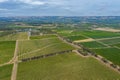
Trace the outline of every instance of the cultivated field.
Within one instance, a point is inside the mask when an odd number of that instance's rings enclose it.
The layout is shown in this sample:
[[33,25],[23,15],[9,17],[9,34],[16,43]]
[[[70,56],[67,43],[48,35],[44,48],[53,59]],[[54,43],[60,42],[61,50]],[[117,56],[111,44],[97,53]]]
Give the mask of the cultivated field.
[[119,38],[115,38],[111,39],[102,40],[100,41],[106,44],[110,45],[118,43],[120,43],[120,36]]
[[92,30],[94,31],[77,31],[73,33],[76,34],[81,34],[88,37],[96,39],[102,38],[106,38],[119,37],[120,35],[120,33],[109,32],[101,31],[96,31]]
[[75,49],[75,48],[63,42],[57,38],[49,39],[44,38],[46,39],[35,40],[23,41],[19,41],[19,47],[18,51],[19,57],[20,59],[25,58],[27,58],[35,56],[39,56],[44,54],[48,54],[58,52],[67,50],[71,50]]
[[11,78],[11,74],[13,65],[8,65],[0,67],[0,80],[10,80]]
[[[75,42],[82,45],[87,48],[92,50],[92,51],[96,52],[96,54],[100,55],[107,59],[108,60],[109,60],[115,64],[120,65],[120,59],[119,61],[120,57],[120,33],[110,32],[101,31],[93,30],[89,31],[91,30],[87,31],[75,31],[69,34],[73,34],[75,35],[73,36],[78,35],[76,36],[81,35],[89,39],[77,40],[73,42]],[[74,37],[70,40],[73,41],[72,39],[74,39]],[[65,34],[67,34],[66,32]]]
[[87,42],[79,43],[88,48],[97,48],[108,47],[106,46],[105,45],[95,41],[91,42]]
[[[86,53],[88,48],[89,49],[97,54],[114,63],[115,64],[120,66],[120,33],[109,32],[93,30],[84,30],[86,31],[80,30],[65,30],[63,29],[59,30],[52,30],[57,32],[52,32],[51,30],[47,30],[50,32],[55,34],[44,34],[44,30],[42,34],[43,35],[29,35],[28,37],[28,31],[24,32],[12,33],[11,34],[5,33],[2,35],[0,35],[0,80],[9,80],[13,75],[13,79],[18,80],[120,80],[120,74],[118,73],[118,69],[116,70],[109,66],[108,64],[104,63],[97,58],[98,56],[97,57],[90,55],[87,53]],[[87,54],[86,56],[76,52],[77,50],[78,49],[85,52],[82,52]],[[84,46],[82,47],[82,49],[80,45]],[[14,44],[17,43],[16,45]],[[6,64],[3,63],[8,63]]]
[[115,64],[119,65],[120,67],[120,49],[114,48],[107,48],[105,49],[93,49],[93,51],[94,51],[98,54],[113,62]]
[[88,39],[86,37],[79,35],[75,36],[70,36],[64,37],[72,41],[81,40]]
[[40,39],[51,38],[56,38],[56,35],[42,35],[40,36],[31,36],[30,39],[32,40],[36,39]]
[[11,41],[20,40],[24,40],[22,39],[27,40],[28,38],[28,33],[26,32],[20,32],[18,33],[8,34],[1,37],[0,36],[0,41],[10,41],[13,40]]
[[7,62],[11,60],[14,54],[15,47],[15,43],[17,42],[13,41],[0,41],[0,64],[6,63]]
[[81,57],[75,53],[68,53],[60,55],[59,55],[52,57],[45,58],[38,60],[32,60],[34,61],[20,63],[18,69],[17,80],[28,80],[26,79],[31,80],[97,80],[95,79],[100,80],[115,80],[120,79],[120,75],[113,71],[109,68],[105,66],[95,59],[90,57],[89,58],[85,58]]

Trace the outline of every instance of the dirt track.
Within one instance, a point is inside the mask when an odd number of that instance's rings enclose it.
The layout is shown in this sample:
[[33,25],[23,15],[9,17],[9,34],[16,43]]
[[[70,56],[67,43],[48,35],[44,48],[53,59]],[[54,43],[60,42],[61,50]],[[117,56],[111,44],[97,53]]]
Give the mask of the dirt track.
[[11,79],[12,80],[16,80],[17,73],[18,61],[17,51],[18,53],[17,49],[18,51],[18,41],[17,39],[16,44],[14,55],[14,59],[13,57],[14,61],[13,60],[14,63],[12,72]]

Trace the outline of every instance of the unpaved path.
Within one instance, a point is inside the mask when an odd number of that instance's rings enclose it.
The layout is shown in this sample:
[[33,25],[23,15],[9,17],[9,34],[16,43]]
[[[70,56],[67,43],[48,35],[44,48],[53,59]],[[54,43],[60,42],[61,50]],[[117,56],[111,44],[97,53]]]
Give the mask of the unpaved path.
[[111,28],[105,27],[107,28],[93,28],[93,30],[98,30],[102,31],[115,32],[120,32],[120,30]]
[[18,61],[17,51],[18,53],[17,49],[18,51],[18,41],[17,39],[16,44],[14,55],[13,60],[14,58],[14,63],[12,72],[11,79],[12,80],[16,80],[17,73]]
[[91,42],[96,40],[90,38],[89,39],[79,40],[73,41],[77,43],[84,42]]
[[[106,65],[106,67],[108,67],[117,72],[118,73],[120,73],[118,70],[118,68],[114,68],[109,65],[113,62],[110,62],[108,59],[108,63],[105,63],[101,60],[102,56],[98,55],[100,57],[95,57],[91,55],[90,55],[86,57],[92,57],[96,59],[102,63],[100,64]],[[63,41],[67,43],[68,44],[70,44],[75,47],[80,48],[82,47],[79,47],[74,44],[68,42],[58,35],[58,38]],[[79,55],[83,57],[85,57],[81,55],[77,50],[73,50],[73,52],[75,52]],[[105,43],[104,45],[106,45]],[[109,46],[108,45],[108,47],[109,47]],[[118,67],[119,67],[119,66],[118,65]]]

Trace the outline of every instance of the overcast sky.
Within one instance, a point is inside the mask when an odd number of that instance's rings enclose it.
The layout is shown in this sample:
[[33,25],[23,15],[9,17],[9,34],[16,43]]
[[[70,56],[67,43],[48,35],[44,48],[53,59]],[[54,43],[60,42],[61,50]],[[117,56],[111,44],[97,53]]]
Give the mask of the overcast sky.
[[120,0],[0,0],[0,16],[120,16]]

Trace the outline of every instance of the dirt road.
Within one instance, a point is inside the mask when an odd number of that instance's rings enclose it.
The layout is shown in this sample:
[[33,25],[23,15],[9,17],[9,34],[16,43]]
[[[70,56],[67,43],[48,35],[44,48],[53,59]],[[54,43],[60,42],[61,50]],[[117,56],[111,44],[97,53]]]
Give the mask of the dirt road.
[[17,73],[18,61],[17,51],[18,53],[17,49],[18,51],[18,39],[16,42],[15,52],[14,53],[14,58],[13,56],[14,62],[13,60],[14,63],[12,72],[11,79],[12,80],[16,80]]

